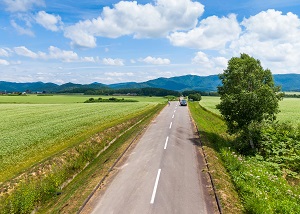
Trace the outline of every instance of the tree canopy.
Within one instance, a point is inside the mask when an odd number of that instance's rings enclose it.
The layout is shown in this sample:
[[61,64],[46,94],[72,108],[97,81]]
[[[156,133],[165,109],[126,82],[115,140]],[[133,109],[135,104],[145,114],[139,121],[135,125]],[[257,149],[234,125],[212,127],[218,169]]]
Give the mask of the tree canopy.
[[202,98],[200,93],[192,93],[194,94],[190,94],[189,93],[188,98],[194,101],[200,101]]
[[218,87],[218,92],[221,97],[221,102],[217,106],[226,122],[230,134],[243,132],[245,134],[249,133],[250,125],[258,124],[265,120],[276,120],[276,115],[279,111],[279,107],[278,102],[281,98],[280,87],[275,86],[271,71],[262,67],[260,61],[253,58],[246,54],[241,54],[240,57],[233,57],[228,62],[228,67],[219,76],[223,85]]

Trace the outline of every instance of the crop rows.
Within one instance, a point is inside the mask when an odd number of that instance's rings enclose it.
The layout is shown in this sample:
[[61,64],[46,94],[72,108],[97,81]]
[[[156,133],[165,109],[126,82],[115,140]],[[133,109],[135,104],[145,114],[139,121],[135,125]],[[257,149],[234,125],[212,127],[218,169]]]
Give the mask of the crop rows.
[[0,105],[1,116],[0,125],[1,134],[0,137],[0,164],[1,168],[0,175],[0,183],[35,163],[44,159],[51,155],[80,141],[82,137],[87,137],[86,133],[92,134],[95,133],[108,124],[116,122],[121,119],[128,116],[144,110],[154,104],[140,102],[136,103],[126,103],[118,104],[114,103],[90,104],[10,104]]

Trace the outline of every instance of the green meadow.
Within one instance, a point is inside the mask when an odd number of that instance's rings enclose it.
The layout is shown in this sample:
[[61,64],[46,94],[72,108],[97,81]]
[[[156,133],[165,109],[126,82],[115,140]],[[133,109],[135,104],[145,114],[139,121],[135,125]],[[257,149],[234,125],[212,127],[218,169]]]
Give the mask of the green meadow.
[[[298,98],[284,98],[283,100],[279,102],[280,109],[280,113],[277,115],[277,119],[282,122],[291,122],[294,124],[299,124],[300,122],[300,115],[299,111],[300,107],[300,99]],[[202,100],[200,102],[201,106],[214,113],[220,115],[219,111],[216,109],[216,105],[220,102],[220,97],[202,96]]]
[[[113,96],[106,96],[84,95],[35,95],[17,96],[13,96],[3,95],[1,96],[0,97],[0,104],[10,103],[11,104],[59,104],[78,103],[82,103],[90,98],[94,98],[96,99],[100,97],[105,98],[109,98]],[[132,99],[137,100],[141,102],[162,102],[166,100],[162,97],[153,97],[133,96],[117,96],[117,98]]]
[[31,96],[0,96],[0,110],[1,114],[0,127],[1,131],[0,140],[0,164],[1,168],[0,175],[0,183],[11,178],[35,164],[59,152],[80,142],[98,132],[106,129],[141,114],[148,109],[155,107],[158,103],[162,103],[166,99],[154,97],[133,97],[140,102],[130,103],[82,103],[91,96],[60,95],[46,96],[29,95]]

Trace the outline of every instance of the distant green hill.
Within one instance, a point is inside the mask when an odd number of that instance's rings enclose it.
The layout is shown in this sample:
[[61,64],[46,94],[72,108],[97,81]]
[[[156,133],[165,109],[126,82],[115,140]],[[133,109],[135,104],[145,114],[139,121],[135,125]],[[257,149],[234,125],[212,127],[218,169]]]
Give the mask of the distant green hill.
[[[140,83],[132,82],[122,83],[107,85],[99,83],[85,84],[81,84],[67,83],[62,85],[58,85],[53,83],[44,83],[40,82],[28,83],[22,83],[8,82],[0,81],[0,92],[23,92],[27,90],[34,92],[40,91],[38,92],[57,93],[63,92],[76,93],[83,93],[90,89],[98,89],[109,88],[113,89],[144,88],[158,88],[170,90],[181,91],[189,90],[206,91],[217,91],[217,86],[221,84],[221,82],[218,77],[218,75],[203,76],[191,75],[186,75],[184,76],[180,76],[168,78],[159,78]],[[275,84],[281,86],[283,91],[300,91],[300,74],[275,74],[274,77]]]
[[171,90],[181,91],[188,90],[211,91],[216,91],[217,87],[217,86],[221,84],[221,82],[218,77],[218,75],[204,76],[188,75],[184,75],[186,76],[182,76],[167,78],[160,78],[140,83],[136,83],[134,82],[115,84],[109,85],[109,87],[117,89],[124,88],[144,88],[149,87],[166,89]]
[[[186,75],[182,76],[167,78],[160,78],[140,83],[131,82],[127,83],[124,83],[109,85],[109,87],[117,89],[124,88],[141,88],[148,87],[161,88],[171,90],[182,91],[187,90],[210,91],[217,91],[217,86],[222,84],[219,79],[218,75],[202,76],[192,75]],[[283,91],[300,91],[300,74],[277,74],[273,75],[274,79],[276,85],[280,85]]]
[[276,74],[278,75],[273,75],[274,77],[275,84],[278,85],[282,86],[282,90],[285,91],[300,91],[300,74]]
[[14,92],[24,92],[28,91],[33,93],[40,92],[53,93],[64,92],[83,93],[82,91],[86,89],[92,89],[107,88],[107,86],[103,84],[99,83],[95,83],[84,85],[80,84],[68,83],[61,85],[59,85],[52,83],[35,82],[29,83],[20,83],[10,82],[0,81],[0,92],[5,92],[9,93]]

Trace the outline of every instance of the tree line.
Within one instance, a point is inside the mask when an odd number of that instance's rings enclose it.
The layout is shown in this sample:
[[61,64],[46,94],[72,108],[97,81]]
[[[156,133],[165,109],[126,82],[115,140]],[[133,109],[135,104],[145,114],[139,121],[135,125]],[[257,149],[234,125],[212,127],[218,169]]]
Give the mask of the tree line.
[[176,91],[163,89],[157,88],[144,88],[124,89],[110,89],[104,88],[106,89],[90,89],[85,91],[84,94],[87,95],[127,95],[146,96],[166,96],[168,95],[179,96],[182,94],[181,93]]

